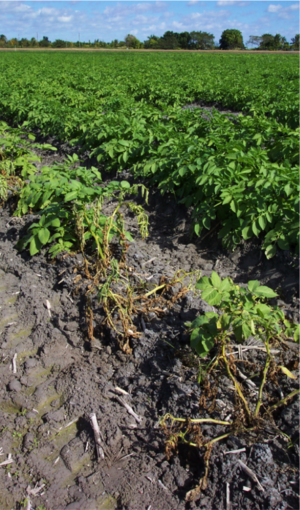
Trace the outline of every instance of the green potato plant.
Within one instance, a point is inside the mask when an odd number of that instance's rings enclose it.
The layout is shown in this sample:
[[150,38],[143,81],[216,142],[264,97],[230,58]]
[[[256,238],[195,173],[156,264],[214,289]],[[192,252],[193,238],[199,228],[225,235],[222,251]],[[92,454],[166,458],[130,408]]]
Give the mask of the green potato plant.
[[[91,248],[97,248],[98,253],[103,259],[105,250],[101,249],[101,245],[110,243],[114,235],[123,233],[126,239],[132,240],[130,234],[118,228],[114,218],[107,218],[101,211],[101,206],[105,197],[119,195],[119,207],[124,201],[124,194],[138,193],[138,187],[131,188],[127,181],[111,181],[108,185],[103,186],[100,172],[94,167],[88,169],[78,166],[79,157],[75,154],[62,164],[42,168],[40,174],[31,175],[28,182],[21,190],[16,215],[23,215],[30,211],[42,212],[40,219],[29,227],[29,233],[21,239],[18,245],[21,250],[26,249],[28,245],[31,256],[37,255],[44,245],[55,243],[49,248],[49,252],[54,258],[60,251],[70,251],[78,249],[83,242],[93,240]],[[136,211],[140,216],[140,222],[144,229],[144,234],[147,235],[147,224],[142,208],[136,207]],[[80,224],[86,232],[79,237]],[[131,203],[127,205],[134,209]],[[142,187],[143,192],[146,188]]]
[[[243,241],[258,238],[267,258],[273,257],[278,249],[298,251],[299,187],[298,179],[299,165],[299,84],[298,61],[296,55],[280,55],[144,54],[100,54],[95,55],[53,54],[31,54],[26,55],[2,54],[2,80],[0,86],[0,113],[4,118],[29,130],[38,129],[41,134],[55,136],[61,140],[80,145],[111,172],[129,171],[138,179],[143,178],[158,186],[162,193],[172,193],[185,205],[192,208],[195,235],[204,238],[207,233],[216,230],[226,249],[232,250]],[[220,109],[232,109],[233,113],[208,112],[196,107],[186,108],[189,103],[214,104]]]
[[14,128],[10,128],[6,122],[0,120],[0,199],[4,201],[7,199],[7,195],[8,189],[14,193],[22,186],[23,180],[27,179],[37,171],[37,167],[32,163],[35,161],[41,161],[41,158],[35,154],[34,149],[52,150],[57,151],[54,147],[49,144],[42,144],[34,143],[35,137],[31,134],[25,134],[23,130]]
[[195,287],[201,291],[201,297],[209,304],[219,309],[223,313],[208,312],[197,318],[189,325],[193,331],[191,337],[191,345],[201,357],[205,356],[213,346],[217,337],[226,333],[229,341],[232,334],[239,343],[256,334],[264,343],[268,343],[271,338],[293,337],[294,341],[299,342],[299,326],[291,323],[285,319],[284,313],[279,307],[267,305],[266,300],[277,297],[277,293],[268,287],[260,285],[259,280],[248,281],[247,287],[235,285],[229,277],[222,279],[213,271],[210,278],[201,276]]

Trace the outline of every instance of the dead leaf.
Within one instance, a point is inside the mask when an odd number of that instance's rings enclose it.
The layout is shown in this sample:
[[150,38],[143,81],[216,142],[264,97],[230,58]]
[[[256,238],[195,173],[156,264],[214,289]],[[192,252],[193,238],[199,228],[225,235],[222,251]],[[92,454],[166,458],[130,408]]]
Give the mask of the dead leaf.
[[279,367],[284,374],[288,377],[292,379],[296,380],[297,378],[292,372],[285,367],[283,366],[279,366]]

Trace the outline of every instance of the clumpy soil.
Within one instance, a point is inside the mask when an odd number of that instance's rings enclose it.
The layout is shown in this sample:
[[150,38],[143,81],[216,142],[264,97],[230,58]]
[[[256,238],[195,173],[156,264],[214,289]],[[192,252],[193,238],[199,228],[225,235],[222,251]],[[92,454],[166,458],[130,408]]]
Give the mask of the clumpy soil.
[[[217,383],[210,379],[216,401],[214,409],[209,409],[210,397],[203,407],[204,387],[198,383],[199,360],[191,351],[184,323],[213,308],[190,291],[163,314],[149,313],[137,318],[136,326],[141,335],[131,341],[132,354],[127,355],[120,349],[115,335],[101,326],[103,314],[95,298],[93,302],[94,340],[88,338],[86,318],[86,301],[84,287],[77,292],[74,279],[83,266],[83,256],[63,254],[53,261],[44,252],[32,258],[26,253],[19,254],[14,245],[35,218],[31,215],[15,219],[9,202],[0,212],[0,375],[0,506],[1,510],[20,509],[30,503],[35,510],[180,510],[194,508],[213,510],[297,509],[299,505],[298,441],[299,419],[299,402],[294,398],[274,413],[274,420],[260,430],[241,435],[232,435],[217,444],[212,451],[207,487],[194,502],[185,502],[185,493],[196,487],[204,473],[204,451],[181,444],[169,460],[165,453],[166,436],[158,421],[167,413],[180,418],[209,418],[229,420],[236,411],[235,393],[230,380],[220,374]],[[189,237],[190,213],[175,203],[172,197],[151,190],[148,207],[150,236],[144,241],[140,238],[135,220],[129,213],[125,215],[126,228],[135,236],[126,255],[126,263],[143,281],[159,283],[161,276],[172,277],[176,270],[199,271],[208,277],[214,269],[221,277],[230,276],[238,285],[254,279],[277,290],[279,297],[277,303],[291,320],[298,322],[298,264],[289,253],[280,252],[270,261],[266,260],[258,243],[244,244],[234,253],[225,253],[215,235],[209,235],[200,241]],[[275,359],[294,373],[295,380],[279,374],[267,383],[266,397],[271,402],[282,399],[298,387],[298,348],[291,342],[289,346],[274,352]],[[243,359],[240,371],[252,365],[259,374],[265,360],[265,353],[252,337],[241,350],[236,347],[235,356]],[[90,419],[90,413],[95,413],[99,425],[104,459],[97,460],[96,445]],[[211,439],[225,433],[225,427],[208,424],[201,427],[203,436]],[[64,159],[62,148],[58,155],[46,154],[43,165]],[[245,473],[238,461],[243,463],[256,474],[261,486]],[[247,396],[256,395],[259,382],[257,377]],[[115,204],[109,201],[104,208],[104,213],[111,213]],[[135,416],[129,413],[124,402],[135,412]],[[288,435],[291,441],[283,436],[280,431]]]

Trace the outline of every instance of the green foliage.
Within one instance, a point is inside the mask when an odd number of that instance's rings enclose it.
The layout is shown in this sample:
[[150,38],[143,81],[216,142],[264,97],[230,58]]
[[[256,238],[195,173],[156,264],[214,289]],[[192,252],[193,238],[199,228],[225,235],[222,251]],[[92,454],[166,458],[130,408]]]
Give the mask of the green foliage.
[[[30,161],[39,161],[42,159],[36,155],[33,150],[34,149],[57,151],[56,148],[49,144],[45,144],[35,143],[35,136],[31,134],[27,134],[22,128],[11,128],[5,121],[0,121],[0,137],[1,141],[0,154],[0,164],[7,160],[14,162],[14,167],[24,167],[23,157]],[[21,177],[27,178],[29,173],[24,172]],[[0,170],[4,169],[0,166]],[[29,170],[33,170],[31,166]]]
[[198,317],[189,325],[191,332],[191,346],[201,357],[205,357],[220,339],[224,341],[229,340],[233,334],[236,342],[241,343],[252,335],[257,336],[265,343],[272,337],[279,339],[286,337],[293,337],[294,341],[299,342],[299,325],[293,324],[286,320],[283,311],[278,307],[267,304],[267,300],[278,296],[273,290],[266,286],[261,286],[257,280],[249,281],[246,287],[236,286],[229,277],[221,279],[216,272],[212,272],[211,277],[201,277],[195,287],[201,291],[201,297],[209,304],[219,309],[221,313],[213,312],[208,312]]
[[[126,36],[125,41],[119,41],[115,39],[110,42],[107,42],[96,39],[92,43],[90,40],[85,42],[74,42],[57,39],[51,43],[48,37],[44,36],[42,40],[38,41],[33,37],[30,40],[23,37],[20,39],[14,38],[7,40],[6,35],[0,34],[0,47],[37,48],[37,47],[46,48],[90,48],[116,48],[153,49],[182,49],[189,50],[200,49],[202,50],[214,48],[214,35],[209,33],[200,31],[184,32],[179,33],[170,31],[166,31],[163,36],[159,37],[153,34],[147,37],[147,41],[141,42],[134,36],[130,34]],[[290,46],[286,39],[278,34],[275,37],[270,34],[265,34],[262,36],[251,36],[247,44],[264,46],[265,42],[268,44],[262,49],[271,50],[288,50]],[[293,49],[299,49],[299,33],[291,39],[291,45]],[[231,29],[224,32],[231,33],[241,35],[240,31]],[[240,48],[240,46],[233,46],[233,48]],[[222,49],[231,49],[230,46]],[[234,36],[229,37],[230,42]],[[242,50],[245,47],[241,46]]]
[[190,34],[191,38],[190,47],[193,49],[199,49],[203,50],[208,49],[214,49],[214,38],[213,34],[207,32],[197,31],[192,31]]
[[59,39],[57,39],[53,42],[52,42],[51,46],[54,48],[65,48],[66,46],[66,41]]
[[3,176],[0,173],[0,197],[1,201],[3,201],[7,199],[7,189],[8,191],[7,179]]
[[286,38],[278,34],[274,36],[270,34],[265,34],[261,36],[261,39],[259,47],[260,50],[266,50],[270,51],[275,50],[284,50],[288,48],[289,48],[289,44],[287,43]]
[[21,129],[12,129],[4,122],[0,120],[0,137],[1,141],[0,150],[0,200],[6,200],[8,190],[15,192],[22,184],[22,179],[28,179],[29,176],[34,174],[37,170],[36,166],[32,162],[41,160],[41,158],[35,154],[34,149],[38,149],[57,150],[49,144],[44,144],[32,143],[36,139],[32,134],[27,135]]
[[243,38],[242,34],[239,30],[235,29],[227,29],[222,32],[221,38],[219,42],[220,46],[220,48],[225,50],[232,49],[236,49],[238,48],[243,49],[244,47]]
[[[94,167],[88,169],[77,165],[79,161],[77,154],[68,157],[67,162],[51,167],[43,167],[40,174],[31,175],[27,184],[21,189],[16,215],[23,215],[30,211],[42,212],[40,219],[29,227],[29,233],[21,239],[18,246],[21,251],[28,247],[32,256],[38,253],[44,245],[52,244],[48,252],[54,257],[60,252],[76,250],[87,242],[91,245],[91,249],[97,249],[99,254],[103,257],[103,244],[108,243],[113,239],[114,235],[124,234],[125,237],[131,240],[130,234],[119,228],[117,221],[113,221],[101,213],[101,206],[105,197],[118,195],[119,201],[122,205],[125,194],[138,193],[137,187],[131,188],[127,181],[111,181],[106,187],[100,185],[102,181],[100,172]],[[142,208],[138,208],[137,212],[140,216],[140,222],[144,235],[148,235]]]
[[125,38],[125,43],[128,48],[139,49],[142,45],[142,44],[134,35],[130,34],[128,34]]
[[[298,60],[296,56],[207,54],[139,54],[128,52],[121,54],[48,54],[13,55],[3,54],[3,79],[0,84],[0,114],[16,123],[22,123],[26,129],[39,129],[43,135],[50,135],[79,144],[111,172],[129,171],[138,179],[145,178],[151,183],[158,185],[162,193],[172,192],[184,204],[193,209],[194,233],[201,236],[205,229],[216,229],[226,248],[233,249],[243,240],[259,237],[267,258],[274,256],[277,249],[298,250],[299,148],[299,91]],[[182,110],[183,105],[197,101],[218,104],[225,108],[242,112],[238,116],[220,114],[217,110],[213,111],[213,119],[203,118],[203,110],[198,108]],[[164,35],[178,39],[179,34],[170,32]],[[79,192],[70,189],[71,197]]]
[[250,35],[249,38],[248,42],[245,44],[249,45],[254,46],[259,46],[262,41],[262,36],[252,35]]
[[299,51],[300,47],[300,43],[299,39],[300,35],[299,33],[297,34],[291,39],[292,43],[292,49],[297,50]]

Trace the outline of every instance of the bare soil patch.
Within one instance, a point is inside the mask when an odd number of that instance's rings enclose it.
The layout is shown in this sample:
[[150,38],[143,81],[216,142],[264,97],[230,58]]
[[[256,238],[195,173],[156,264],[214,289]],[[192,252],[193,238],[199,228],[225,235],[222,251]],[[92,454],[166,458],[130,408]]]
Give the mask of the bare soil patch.
[[[226,438],[213,449],[207,487],[195,502],[185,503],[185,493],[197,485],[204,471],[203,452],[196,448],[180,446],[178,453],[168,461],[165,452],[165,435],[158,420],[167,413],[180,417],[208,417],[212,414],[198,404],[204,390],[198,383],[199,361],[190,349],[184,323],[211,309],[199,296],[189,293],[164,314],[139,317],[135,320],[142,337],[132,340],[132,355],[125,355],[120,349],[115,335],[102,327],[103,313],[93,296],[94,342],[90,342],[87,334],[85,289],[75,293],[74,278],[83,265],[82,255],[60,255],[54,263],[43,253],[32,258],[15,250],[15,243],[35,218],[28,214],[22,220],[12,217],[10,203],[0,213],[0,335],[1,363],[0,410],[1,462],[11,458],[13,462],[0,467],[0,506],[2,510],[19,509],[29,496],[34,509],[61,510],[110,510],[180,510],[194,508],[217,510],[234,509],[297,509],[299,505],[298,439],[299,427],[299,403],[296,399],[278,409],[268,430]],[[189,234],[190,214],[168,195],[162,196],[152,189],[148,206],[150,234],[145,242],[139,237],[134,218],[128,213],[125,218],[127,228],[136,238],[127,251],[127,264],[146,281],[158,282],[161,276],[171,277],[176,270],[197,271],[209,277],[213,269],[223,277],[230,276],[238,285],[256,279],[280,292],[278,303],[289,317],[298,323],[298,263],[289,253],[280,252],[268,262],[262,254],[259,243],[244,244],[233,254],[224,252],[217,237],[212,235],[203,240],[191,240]],[[214,416],[225,420],[235,409],[234,392],[227,378],[223,376],[218,379]],[[268,399],[280,398],[299,386],[299,380],[281,378],[279,383],[268,381]],[[250,341],[242,354],[244,360],[261,370],[266,355]],[[292,345],[275,356],[297,375],[298,350]],[[98,462],[94,435],[89,416],[94,412],[100,427],[104,458]],[[68,148],[64,145],[57,156],[45,154],[43,164],[63,159]],[[238,459],[254,471],[264,490],[243,471]],[[201,429],[205,436],[214,437],[218,429],[209,424]],[[132,408],[139,419],[128,413],[120,398]],[[109,201],[103,211],[109,215],[115,205]],[[291,445],[280,433],[278,428],[292,439]],[[124,174],[116,177],[130,180],[130,176]]]

